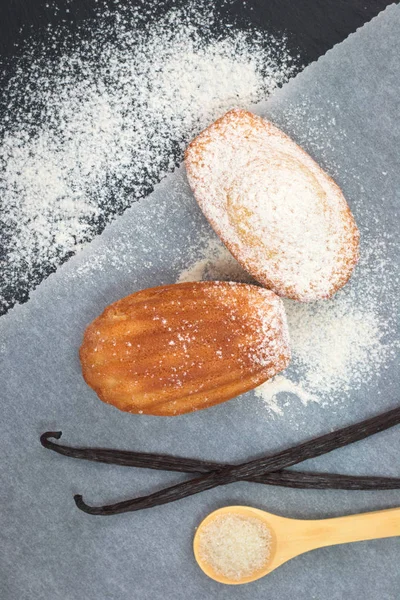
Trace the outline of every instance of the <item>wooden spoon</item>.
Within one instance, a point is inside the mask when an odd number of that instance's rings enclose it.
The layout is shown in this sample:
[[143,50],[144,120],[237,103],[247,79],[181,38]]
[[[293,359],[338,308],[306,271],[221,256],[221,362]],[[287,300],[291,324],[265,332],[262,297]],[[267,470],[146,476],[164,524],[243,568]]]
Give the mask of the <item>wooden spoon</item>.
[[[211,578],[221,583],[236,585],[252,582],[268,574],[289,560],[299,555],[314,549],[333,545],[389,537],[400,536],[400,508],[396,508],[329,519],[311,520],[302,520],[285,518],[254,508],[243,506],[228,506],[213,512],[204,519],[198,528],[194,538],[194,552],[196,560],[203,571]],[[205,560],[201,548],[201,537],[205,527],[211,523],[216,517],[227,514],[240,516],[245,518],[258,519],[268,527],[271,535],[271,544],[269,557],[263,567],[255,571],[249,576],[238,579],[231,579],[215,571],[212,565]]]

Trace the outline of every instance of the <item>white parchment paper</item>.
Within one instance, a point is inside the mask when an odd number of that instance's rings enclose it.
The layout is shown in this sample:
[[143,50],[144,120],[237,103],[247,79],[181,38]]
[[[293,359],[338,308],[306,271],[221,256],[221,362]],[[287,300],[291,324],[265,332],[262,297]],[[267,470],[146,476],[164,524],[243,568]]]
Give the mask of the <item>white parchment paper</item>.
[[[184,478],[178,475],[96,464],[64,458],[41,448],[38,435],[45,430],[62,429],[64,443],[164,452],[225,461],[240,461],[290,445],[399,404],[399,365],[395,358],[384,376],[356,392],[344,408],[332,411],[313,403],[305,407],[295,400],[282,417],[273,417],[252,393],[207,411],[169,419],[128,415],[101,403],[82,380],[77,353],[85,326],[111,302],[138,289],[175,281],[185,263],[187,248],[197,244],[210,229],[189,191],[182,168],[163,181],[149,198],[133,206],[79,255],[70,260],[33,293],[30,301],[0,319],[0,600],[136,600],[274,599],[287,600],[398,599],[400,592],[400,539],[381,540],[319,550],[291,561],[266,578],[244,587],[224,587],[206,578],[194,562],[191,545],[195,527],[208,512],[227,504],[248,504],[287,516],[317,518],[400,505],[400,492],[296,491],[240,482],[168,505],[145,511],[105,518],[86,515],[75,508],[72,494],[81,493],[89,504],[109,503],[150,492]],[[400,7],[393,5],[259,106],[257,112],[272,119],[300,143],[334,176],[351,204],[362,232],[383,231],[393,239],[399,236],[400,176]],[[398,428],[309,463],[311,469],[400,476]],[[394,278],[398,277],[399,248],[390,250]],[[381,300],[383,314],[387,308],[384,291]],[[369,207],[358,214],[358,206]]]

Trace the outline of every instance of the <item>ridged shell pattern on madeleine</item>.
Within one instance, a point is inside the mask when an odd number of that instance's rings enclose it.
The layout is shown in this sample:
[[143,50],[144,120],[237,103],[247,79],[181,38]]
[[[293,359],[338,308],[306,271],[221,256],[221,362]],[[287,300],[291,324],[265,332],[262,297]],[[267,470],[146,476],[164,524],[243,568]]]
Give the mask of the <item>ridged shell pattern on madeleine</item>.
[[96,392],[100,399],[124,411],[154,415],[177,415],[206,408],[237,396],[259,385],[286,367],[290,358],[287,326],[282,301],[272,292],[253,285],[222,282],[196,282],[170,285],[148,289],[135,293],[112,304],[86,328],[80,354],[84,379]]
[[340,189],[306,152],[274,125],[244,110],[232,110],[201,133],[188,147],[185,157],[188,179],[200,207],[216,232],[241,265],[262,284],[282,296],[301,301],[311,301],[330,297],[347,282],[358,259],[359,234],[352,214]]

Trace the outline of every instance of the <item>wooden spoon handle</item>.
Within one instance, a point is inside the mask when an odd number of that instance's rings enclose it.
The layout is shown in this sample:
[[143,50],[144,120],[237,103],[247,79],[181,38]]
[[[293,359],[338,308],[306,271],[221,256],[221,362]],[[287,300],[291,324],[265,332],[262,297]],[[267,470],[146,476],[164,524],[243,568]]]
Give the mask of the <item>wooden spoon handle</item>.
[[311,534],[310,539],[313,548],[360,541],[382,538],[400,536],[400,507],[384,510],[336,518],[317,521],[309,521],[310,529],[307,534]]

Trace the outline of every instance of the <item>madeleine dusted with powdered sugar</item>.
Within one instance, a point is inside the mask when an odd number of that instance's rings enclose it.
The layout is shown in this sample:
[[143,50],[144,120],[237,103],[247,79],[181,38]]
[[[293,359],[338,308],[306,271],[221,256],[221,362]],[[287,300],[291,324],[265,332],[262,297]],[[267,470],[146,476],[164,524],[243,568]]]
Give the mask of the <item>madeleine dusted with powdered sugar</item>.
[[358,259],[359,249],[359,233],[350,209],[340,189],[307,153],[274,125],[244,110],[232,110],[197,136],[186,151],[185,160],[189,182],[200,207],[216,232],[241,265],[262,284],[282,296],[301,301],[310,301],[329,298],[347,282]]
[[96,392],[101,400],[127,412],[172,416],[203,409],[228,400],[256,387],[288,366],[290,354],[286,317],[282,301],[277,295],[258,286],[235,283],[210,281],[167,285],[137,292],[110,305],[86,329],[80,355],[84,379]]

